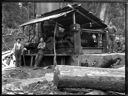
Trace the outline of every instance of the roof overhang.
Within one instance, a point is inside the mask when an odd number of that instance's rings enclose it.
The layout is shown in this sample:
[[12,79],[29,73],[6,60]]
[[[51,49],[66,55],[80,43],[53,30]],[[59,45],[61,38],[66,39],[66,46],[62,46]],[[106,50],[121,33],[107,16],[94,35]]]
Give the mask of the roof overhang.
[[71,11],[63,12],[64,13],[55,14],[50,16],[38,18],[34,19],[20,25],[20,27],[32,24],[42,22],[48,20],[57,18],[65,15],[73,11],[72,9]]

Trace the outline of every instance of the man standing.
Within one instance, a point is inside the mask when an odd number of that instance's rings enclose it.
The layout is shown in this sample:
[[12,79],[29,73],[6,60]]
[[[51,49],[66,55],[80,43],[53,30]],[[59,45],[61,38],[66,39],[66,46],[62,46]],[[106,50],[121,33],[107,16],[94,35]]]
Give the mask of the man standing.
[[35,60],[35,67],[36,69],[39,64],[40,64],[44,54],[44,52],[43,52],[46,45],[46,43],[45,43],[43,38],[40,38],[40,44],[39,42],[37,49],[38,47],[38,53]]
[[115,36],[115,34],[117,31],[116,27],[113,25],[112,26],[112,22],[110,22],[110,25],[108,27],[108,44],[109,52],[114,52],[114,44],[116,34]]
[[21,43],[21,38],[17,38],[16,41],[16,43],[14,45],[13,50],[12,50],[14,55],[16,59],[16,65],[17,67],[21,66],[21,55],[23,51],[23,47],[24,48],[22,44]]

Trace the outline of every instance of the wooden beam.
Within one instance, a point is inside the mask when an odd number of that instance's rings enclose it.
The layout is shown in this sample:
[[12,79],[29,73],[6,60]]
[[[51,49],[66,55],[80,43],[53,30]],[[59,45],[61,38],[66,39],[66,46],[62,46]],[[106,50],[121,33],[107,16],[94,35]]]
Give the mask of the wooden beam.
[[76,24],[76,19],[75,12],[73,12],[73,24]]
[[85,88],[90,89],[105,90],[110,91],[125,92],[125,70],[114,69],[108,68],[101,68],[87,67],[73,66],[69,65],[71,66],[63,65],[57,65],[54,72],[55,72],[54,75],[54,84],[59,88]]

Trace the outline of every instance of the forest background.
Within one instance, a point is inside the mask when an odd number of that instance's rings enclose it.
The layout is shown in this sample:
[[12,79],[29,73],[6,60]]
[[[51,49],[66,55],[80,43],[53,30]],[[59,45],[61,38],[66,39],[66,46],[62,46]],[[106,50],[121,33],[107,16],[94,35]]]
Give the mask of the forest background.
[[[7,50],[12,49],[13,45],[15,41],[15,37],[22,32],[19,29],[19,25],[23,23],[28,21],[29,20],[36,18],[37,12],[37,8],[39,5],[40,4],[29,2],[19,2],[13,3],[15,2],[9,3],[6,2],[2,3],[2,51],[6,51]],[[123,3],[82,3],[81,6],[85,8],[85,9],[89,11],[102,20],[105,24],[109,25],[109,24],[111,21],[113,25],[116,26],[117,30],[116,35],[117,37],[124,38],[125,34],[125,7]],[[66,6],[68,3],[58,3],[58,6],[55,6],[55,4],[51,3],[50,2],[50,7],[49,4],[47,3],[46,3],[44,7],[44,12],[45,12],[49,11],[49,7],[51,9],[50,10],[58,9],[58,8]],[[48,6],[46,9],[45,7],[47,6]],[[72,3],[70,3],[70,4],[74,4]]]

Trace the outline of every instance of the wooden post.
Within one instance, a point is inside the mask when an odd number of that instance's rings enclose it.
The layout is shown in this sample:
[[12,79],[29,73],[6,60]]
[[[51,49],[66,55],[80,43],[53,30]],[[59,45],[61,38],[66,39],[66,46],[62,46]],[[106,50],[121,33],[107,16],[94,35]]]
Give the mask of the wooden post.
[[72,30],[74,34],[74,51],[76,55],[79,55],[81,51],[81,42],[80,29],[80,25],[76,23],[76,19],[75,12],[74,10],[73,17],[73,21]]
[[92,89],[103,90],[110,91],[125,92],[125,70],[114,69],[108,68],[102,68],[86,67],[75,66],[67,65],[58,65],[55,67],[54,76],[54,84],[59,88],[85,88]]
[[73,12],[73,24],[76,24],[76,21],[75,12]]
[[98,49],[100,46],[100,40],[101,36],[99,32],[98,34],[97,39],[98,45]]
[[108,37],[109,34],[107,30],[106,32],[106,37],[105,35],[106,39],[107,42],[106,43],[106,49],[108,53],[109,51],[109,35]]
[[[24,66],[26,66],[25,57],[23,53],[23,60]],[[26,36],[24,32],[24,27],[23,25],[22,30],[24,35]]]
[[81,50],[81,40],[80,31],[76,32],[74,32],[74,50],[76,55],[79,55]]
[[76,18],[75,14],[76,16],[75,12],[77,11],[74,11],[73,16],[73,25],[70,27],[73,29],[71,29],[73,33],[74,37],[73,35],[74,39],[74,50],[75,56],[77,60],[75,60],[75,62],[77,65],[78,67],[79,65],[79,58],[78,58],[81,51],[81,39],[80,30],[80,26],[78,23],[77,25]]
[[105,32],[104,38],[103,38],[105,42],[104,41],[105,53],[108,52],[108,38],[107,34],[109,34]]
[[34,66],[33,65],[32,66],[34,57],[33,55],[30,55],[31,59],[30,63],[30,67]]
[[56,44],[55,40],[56,42],[55,38],[57,29],[57,22],[56,22],[54,30],[54,62],[53,63],[55,67],[57,65],[56,56]]

